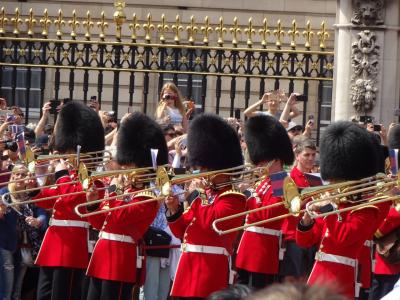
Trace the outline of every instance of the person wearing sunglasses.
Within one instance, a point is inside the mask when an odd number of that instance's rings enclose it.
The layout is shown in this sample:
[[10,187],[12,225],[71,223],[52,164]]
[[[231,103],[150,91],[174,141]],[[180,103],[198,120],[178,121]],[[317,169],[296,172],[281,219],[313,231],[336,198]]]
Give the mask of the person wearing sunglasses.
[[187,132],[188,120],[182,100],[183,98],[177,86],[173,83],[170,82],[165,84],[161,90],[159,103],[157,107],[155,117],[158,123],[163,124],[171,124],[178,127],[182,127],[184,132]]

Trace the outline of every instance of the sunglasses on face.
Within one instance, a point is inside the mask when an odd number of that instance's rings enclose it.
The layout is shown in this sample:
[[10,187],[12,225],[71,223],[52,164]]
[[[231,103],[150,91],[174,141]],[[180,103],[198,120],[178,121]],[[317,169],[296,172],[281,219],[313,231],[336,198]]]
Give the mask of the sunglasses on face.
[[174,95],[167,94],[163,96],[163,100],[175,100],[178,98]]

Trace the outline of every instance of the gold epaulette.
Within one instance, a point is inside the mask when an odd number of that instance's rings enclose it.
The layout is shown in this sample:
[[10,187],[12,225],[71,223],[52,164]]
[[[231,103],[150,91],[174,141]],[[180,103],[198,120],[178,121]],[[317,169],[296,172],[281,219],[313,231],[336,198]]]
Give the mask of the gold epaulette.
[[374,236],[377,238],[381,238],[383,235],[379,229],[375,232]]
[[379,208],[373,205],[368,205],[361,207],[350,211],[350,215],[354,212],[367,208],[373,208],[379,211]]
[[233,189],[226,191],[219,196],[222,197],[229,195],[236,195],[240,196],[245,197],[245,195],[239,191],[234,189]]
[[149,191],[142,191],[144,192],[140,192],[133,197],[133,199],[137,198],[138,197],[144,197],[142,196],[146,197],[151,198],[156,198],[156,196],[153,192]]

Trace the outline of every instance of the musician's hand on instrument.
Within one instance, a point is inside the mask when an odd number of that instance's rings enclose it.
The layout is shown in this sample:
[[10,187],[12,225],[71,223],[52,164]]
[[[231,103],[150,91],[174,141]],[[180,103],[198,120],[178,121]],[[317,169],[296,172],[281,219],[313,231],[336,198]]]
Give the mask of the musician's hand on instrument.
[[64,170],[68,170],[68,166],[67,162],[63,159],[60,159],[56,165],[55,169],[55,173],[56,172]]
[[168,210],[170,211],[171,215],[175,214],[178,210],[179,206],[179,201],[177,197],[171,196],[167,196],[169,197],[165,197],[165,204]]
[[196,178],[191,181],[187,189],[188,193],[189,194],[190,194],[195,190],[204,190],[206,186],[204,180],[199,178]]
[[99,193],[97,187],[93,185],[93,186],[90,187],[86,193],[86,198],[87,202],[89,202],[93,201],[98,200],[99,196]]
[[42,222],[41,221],[40,219],[36,218],[33,217],[33,216],[29,216],[25,218],[25,222],[30,226],[35,228],[39,228],[40,227]]
[[301,224],[304,226],[309,226],[311,225],[313,221],[310,215],[306,212],[301,219]]

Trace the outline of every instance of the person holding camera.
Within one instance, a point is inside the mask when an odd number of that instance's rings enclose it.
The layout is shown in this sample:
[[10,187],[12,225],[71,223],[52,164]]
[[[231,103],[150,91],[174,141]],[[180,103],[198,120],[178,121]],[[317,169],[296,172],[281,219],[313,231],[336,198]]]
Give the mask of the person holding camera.
[[177,86],[174,83],[171,82],[164,84],[161,90],[160,97],[160,101],[158,105],[156,110],[155,117],[158,123],[163,124],[171,124],[175,126],[181,126],[184,132],[188,131],[187,130],[188,124],[188,115],[187,115],[190,111],[186,112],[182,100],[183,98]]

